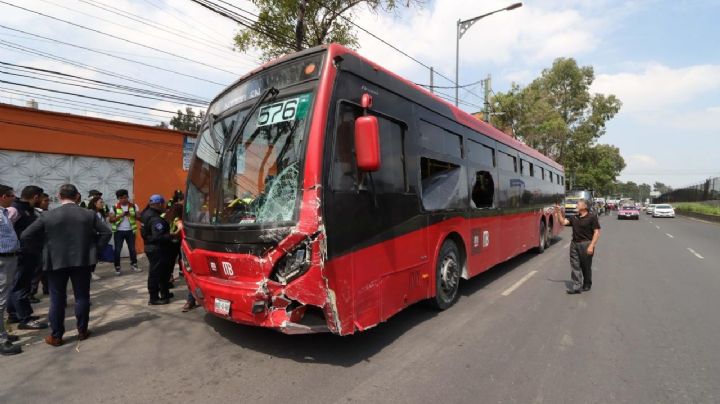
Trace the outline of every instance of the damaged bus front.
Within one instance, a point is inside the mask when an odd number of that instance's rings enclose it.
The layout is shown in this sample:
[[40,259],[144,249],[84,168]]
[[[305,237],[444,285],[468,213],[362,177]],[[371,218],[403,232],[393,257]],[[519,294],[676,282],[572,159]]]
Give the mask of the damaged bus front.
[[312,123],[317,119],[323,120],[329,85],[320,85],[323,68],[325,52],[316,49],[262,68],[230,87],[212,103],[196,142],[196,147],[188,175],[182,258],[189,288],[200,304],[209,312],[239,323],[276,328],[287,333],[302,333],[335,330],[332,301],[323,272],[323,234],[318,212],[319,180],[318,145],[322,144],[322,125]]

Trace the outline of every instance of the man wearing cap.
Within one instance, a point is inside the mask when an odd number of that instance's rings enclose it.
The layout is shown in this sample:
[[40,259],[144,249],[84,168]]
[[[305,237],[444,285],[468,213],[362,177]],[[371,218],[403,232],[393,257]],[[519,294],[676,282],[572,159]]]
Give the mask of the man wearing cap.
[[169,274],[173,264],[169,259],[172,248],[172,238],[177,236],[171,235],[169,223],[161,215],[165,209],[165,200],[161,195],[155,194],[150,197],[149,204],[141,213],[142,229],[141,234],[145,243],[145,252],[150,263],[148,278],[149,305],[157,305],[168,304],[171,296],[169,289]]

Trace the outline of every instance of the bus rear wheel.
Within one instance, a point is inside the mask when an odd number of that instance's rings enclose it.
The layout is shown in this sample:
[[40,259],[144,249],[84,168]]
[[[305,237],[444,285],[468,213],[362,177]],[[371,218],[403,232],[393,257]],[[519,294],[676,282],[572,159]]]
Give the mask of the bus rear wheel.
[[541,254],[544,252],[548,242],[548,237],[545,222],[541,222],[539,228],[539,243],[537,247],[535,249],[536,253]]
[[462,268],[461,256],[457,245],[451,240],[445,240],[440,250],[436,265],[436,292],[435,296],[430,302],[433,307],[440,310],[444,310],[452,306],[455,302],[458,296],[458,291]]

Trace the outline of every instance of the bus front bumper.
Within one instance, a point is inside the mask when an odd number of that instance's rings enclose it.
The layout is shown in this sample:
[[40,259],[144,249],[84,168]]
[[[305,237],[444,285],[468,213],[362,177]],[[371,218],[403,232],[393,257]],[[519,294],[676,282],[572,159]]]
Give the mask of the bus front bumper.
[[218,317],[242,324],[275,329],[286,334],[304,334],[326,332],[330,331],[324,320],[310,316],[305,316],[308,307],[284,296],[280,286],[269,292],[262,282],[228,280],[206,276],[198,276],[194,274],[185,272],[185,278],[189,289],[200,305],[208,312]]

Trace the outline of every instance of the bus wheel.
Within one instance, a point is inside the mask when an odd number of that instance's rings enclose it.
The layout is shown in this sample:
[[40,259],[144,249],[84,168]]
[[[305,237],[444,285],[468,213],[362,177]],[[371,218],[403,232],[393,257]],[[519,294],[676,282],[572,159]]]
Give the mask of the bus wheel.
[[461,256],[458,248],[452,240],[445,240],[440,250],[436,266],[436,295],[430,302],[433,307],[440,310],[444,310],[452,306],[457,298],[458,294],[459,283],[461,275]]
[[535,251],[539,254],[543,253],[547,244],[547,235],[546,226],[544,222],[540,223],[539,233],[540,239],[539,244],[536,248]]
[[549,248],[551,245],[553,241],[553,229],[552,222],[547,228],[546,236],[545,241],[545,249]]

